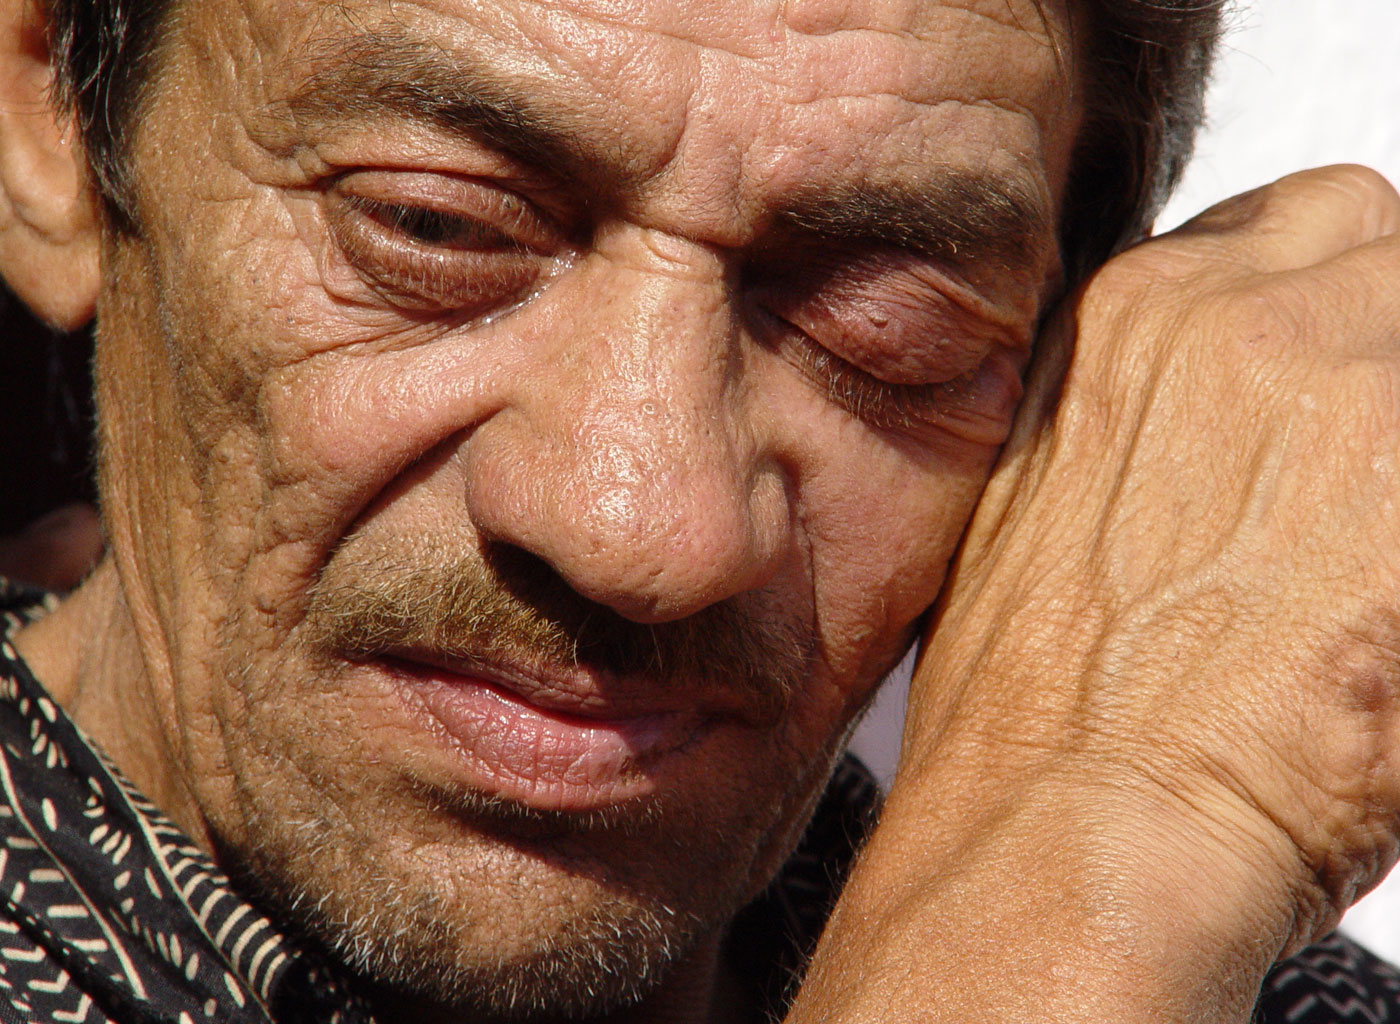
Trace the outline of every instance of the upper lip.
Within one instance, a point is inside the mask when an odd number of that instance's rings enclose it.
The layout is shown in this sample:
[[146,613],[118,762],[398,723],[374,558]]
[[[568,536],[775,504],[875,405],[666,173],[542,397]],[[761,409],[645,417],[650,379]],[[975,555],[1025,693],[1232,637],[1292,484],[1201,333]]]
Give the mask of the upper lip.
[[688,690],[679,693],[673,685],[662,686],[649,680],[628,678],[585,667],[564,667],[519,660],[467,657],[418,648],[395,648],[382,652],[378,658],[440,670],[469,679],[482,681],[544,711],[600,720],[619,720],[680,714],[741,713],[738,695],[701,696]]

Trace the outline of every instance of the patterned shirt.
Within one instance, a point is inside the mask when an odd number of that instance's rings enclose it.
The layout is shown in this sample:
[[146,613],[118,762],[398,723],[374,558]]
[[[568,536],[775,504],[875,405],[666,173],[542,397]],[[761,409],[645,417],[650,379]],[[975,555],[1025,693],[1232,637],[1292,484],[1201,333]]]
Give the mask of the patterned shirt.
[[[372,1013],[336,969],[283,935],[275,923],[239,894],[206,855],[127,782],[49,697],[9,643],[10,633],[48,609],[43,596],[0,580],[0,1024],[202,1024],[372,1024]],[[855,855],[878,810],[879,793],[865,770],[849,757],[838,768],[798,849],[763,896],[740,913],[731,928],[728,950],[754,1000],[780,1019]],[[1347,940],[1335,936],[1277,967],[1267,981],[1257,1017],[1262,1024],[1400,1024],[1400,974]]]

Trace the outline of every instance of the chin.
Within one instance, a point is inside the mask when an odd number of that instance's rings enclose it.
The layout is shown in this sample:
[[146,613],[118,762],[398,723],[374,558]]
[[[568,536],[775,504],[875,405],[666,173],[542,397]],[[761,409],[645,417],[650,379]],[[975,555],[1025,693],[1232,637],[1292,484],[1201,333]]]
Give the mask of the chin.
[[[731,725],[713,730],[701,744],[667,756],[652,783],[611,802],[577,808],[542,807],[493,786],[478,786],[434,742],[404,723],[395,699],[347,701],[344,681],[308,692],[290,715],[265,706],[243,723],[264,738],[253,744],[245,731],[231,755],[240,794],[235,814],[216,832],[221,864],[302,941],[320,948],[375,990],[473,1022],[589,1018],[647,998],[694,961],[714,957],[731,918],[766,885],[793,847],[837,756],[834,745],[800,757],[800,708],[764,728]],[[317,721],[320,734],[345,737],[337,748],[307,746],[305,722]],[[376,729],[368,705],[394,722]]]
[[258,878],[259,892],[299,934],[361,979],[369,990],[407,1004],[434,1008],[449,1017],[475,1021],[549,1021],[594,1017],[643,1000],[668,978],[677,965],[696,952],[719,923],[671,905],[663,898],[607,882],[508,846],[476,851],[477,870],[464,873],[460,848],[451,851],[457,877],[481,875],[470,881],[417,877],[400,862],[388,876],[366,869],[364,853],[356,854],[330,834],[317,845],[304,846],[287,864],[258,863],[247,876]]

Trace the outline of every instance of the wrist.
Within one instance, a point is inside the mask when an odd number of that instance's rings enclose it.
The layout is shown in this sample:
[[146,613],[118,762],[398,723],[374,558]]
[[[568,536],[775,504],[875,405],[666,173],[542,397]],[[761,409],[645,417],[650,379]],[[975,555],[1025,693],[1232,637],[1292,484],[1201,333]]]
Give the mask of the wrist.
[[[1002,628],[985,627],[994,590],[971,586],[974,601],[956,610],[964,619],[934,634],[916,675],[892,803],[910,802],[910,820],[953,834],[998,829],[997,819],[1021,815],[1047,844],[1057,826],[1059,842],[1079,851],[1084,862],[1122,863],[1125,873],[1104,896],[1138,903],[1161,934],[1177,926],[1183,946],[1261,950],[1261,935],[1276,943],[1275,958],[1291,954],[1333,929],[1349,900],[1349,862],[1327,851],[1341,849],[1350,817],[1255,725],[1248,708],[1228,718],[1195,710],[1199,693],[1230,688],[1226,680],[1248,677],[1248,664],[1231,662],[1222,643],[1212,660],[1182,643],[1179,629],[1162,636],[1115,636],[1102,610],[1065,587],[1059,617],[1010,603],[990,610]],[[1158,649],[1175,652],[1170,662],[1150,657]]]
[[[904,774],[894,787],[881,824],[862,857],[814,962],[811,981],[819,990],[812,1004],[826,1006],[832,985],[848,993],[849,1013],[828,1020],[864,1020],[859,1003],[861,989],[921,1020],[940,1021],[1003,1019],[1071,1021],[1247,1021],[1262,979],[1293,933],[1295,900],[1290,847],[1213,797],[1164,791],[1153,779],[1109,775],[1097,764],[1038,765],[1024,775],[1002,759],[998,768],[976,774],[985,784],[968,789],[964,772],[947,763]],[[886,1019],[870,1004],[869,1020]]]

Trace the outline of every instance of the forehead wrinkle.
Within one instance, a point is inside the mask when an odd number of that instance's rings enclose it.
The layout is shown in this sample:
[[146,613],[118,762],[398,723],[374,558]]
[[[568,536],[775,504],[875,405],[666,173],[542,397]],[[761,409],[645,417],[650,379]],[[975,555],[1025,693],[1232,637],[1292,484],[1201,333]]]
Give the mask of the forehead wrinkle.
[[724,15],[734,23],[730,31],[715,18],[698,17],[693,25],[684,19],[686,14],[705,9],[707,4],[663,2],[658,13],[648,9],[653,5],[625,0],[621,5],[604,0],[521,0],[549,16],[564,12],[579,21],[635,33],[643,33],[702,51],[712,51],[733,58],[760,60],[766,55],[766,48],[750,46],[754,41],[766,39],[770,45],[780,40],[777,32],[779,4],[770,1],[768,14],[761,13],[765,5],[757,3],[734,4],[732,0],[720,0]]
[[[979,106],[1014,115],[1025,126],[1037,125],[1036,102],[1060,103],[1067,90],[1057,71],[1063,71],[1050,48],[1027,34],[1008,7],[1006,20],[961,8],[944,11],[942,42],[951,37],[976,36],[987,57],[976,70],[967,46],[959,49],[960,62],[949,62],[946,50],[912,34],[865,28],[845,34],[833,44],[842,50],[832,54],[833,40],[819,38],[804,40],[785,33],[772,37],[764,48],[720,47],[687,36],[583,10],[579,3],[569,3],[570,18],[676,41],[698,55],[700,77],[707,87],[692,92],[671,160],[652,176],[644,193],[662,192],[685,175],[685,153],[703,132],[707,110],[714,108],[729,116],[736,89],[735,65],[748,65],[761,91],[742,90],[746,106],[757,113],[767,106],[772,114],[759,117],[763,131],[751,132],[747,147],[730,143],[732,171],[725,181],[743,182],[764,179],[769,157],[763,153],[765,133],[775,138],[783,136],[784,108],[822,102],[872,103],[884,100],[911,105],[910,113],[903,120],[912,124],[932,107]],[[990,22],[1000,34],[1011,35],[1034,87],[1024,99],[998,92],[997,74],[1006,70],[1009,49],[998,36],[988,42],[982,33]],[[1040,156],[1038,140],[1029,132],[1012,149],[1032,158]],[[1044,198],[1045,202],[1023,206],[1043,212],[1049,198],[1049,185],[1039,177],[1028,191]],[[529,0],[535,9],[556,13],[557,7],[541,0]],[[712,202],[715,212],[737,207],[716,197]],[[1026,237],[1049,218],[1032,216]],[[940,81],[940,71],[952,65],[953,82]],[[715,168],[714,154],[707,152],[704,167]],[[854,40],[865,53],[852,52],[850,45]],[[807,79],[799,78],[803,68],[810,70]],[[876,80],[888,88],[870,88]],[[969,72],[982,76],[969,83]],[[743,194],[731,188],[730,196]]]
[[[639,133],[609,127],[617,119],[598,115],[619,101],[599,91],[611,78],[590,78],[565,61],[560,64],[569,77],[562,89],[508,47],[497,56],[492,32],[484,55],[468,38],[415,36],[406,19],[395,18],[391,26],[322,41],[291,60],[311,64],[316,71],[291,105],[335,117],[354,117],[378,103],[431,116],[450,127],[507,136],[508,149],[548,168],[585,171],[616,199],[669,201],[683,196],[690,230],[675,233],[701,239],[723,221],[763,219],[772,205],[759,194],[795,184],[774,160],[796,166],[781,154],[822,150],[821,114],[802,116],[806,128],[788,122],[793,108],[827,101],[850,106],[835,113],[861,131],[861,151],[889,144],[901,152],[905,171],[937,154],[943,130],[941,119],[916,95],[893,90],[833,94],[832,83],[820,88],[818,71],[832,68],[808,47],[828,48],[827,40],[798,45],[805,59],[776,61],[752,58],[682,40],[697,56],[694,67],[702,87],[684,90],[684,108],[667,115],[676,122],[661,146],[653,137],[643,151],[627,152]],[[1023,123],[1007,152],[1016,164],[1037,156],[1031,105],[1003,95],[950,96],[948,89],[932,88],[938,106],[980,106],[1015,113]],[[881,33],[865,33],[881,44],[889,69],[870,71],[871,77],[918,79],[920,66],[938,65],[936,48],[913,39],[900,43]],[[758,70],[754,82],[773,103],[749,90],[749,132],[735,138],[725,115],[732,115],[735,60]],[[715,146],[728,145],[727,158],[708,148],[701,161],[685,161],[691,145]],[[525,0],[529,10],[558,18],[559,7],[537,0]],[[792,82],[793,65],[814,67],[811,80]],[[954,230],[959,246],[975,248],[976,233]],[[513,33],[530,29],[533,17],[510,17]],[[546,45],[543,54],[527,47],[523,56],[538,62],[553,53]],[[719,111],[718,133],[705,131],[711,109]],[[721,244],[743,244],[743,233],[710,239]],[[894,126],[909,137],[891,144],[885,134]],[[909,104],[909,113],[890,117],[889,104]],[[832,151],[832,160],[843,164],[860,154]],[[583,23],[616,27],[613,19],[585,17]],[[962,79],[960,86],[978,93],[977,82]],[[788,140],[775,149],[764,137]],[[475,106],[471,119],[455,108]],[[411,3],[413,10],[433,10],[429,4]],[[777,96],[784,87],[801,95]],[[1049,192],[1041,180],[1032,191]],[[876,138],[868,129],[885,126]]]
[[[521,0],[521,5],[535,9],[545,21],[554,21],[562,12],[575,21],[677,43],[704,59],[751,65],[776,85],[806,60],[811,68],[810,86],[831,89],[834,79],[882,68],[887,78],[891,67],[924,64],[903,79],[912,83],[941,84],[945,76],[927,74],[934,47],[939,50],[934,66],[948,66],[947,52],[956,49],[959,59],[949,71],[966,72],[968,53],[980,50],[992,58],[988,71],[1004,73],[1011,46],[1017,46],[1027,73],[1059,92],[1066,84],[1061,45],[1068,36],[1067,24],[1058,35],[1034,4],[1026,2],[1031,20],[1043,30],[1037,34],[1011,6],[1014,0],[986,0],[993,10],[1003,11],[1003,17],[961,5],[914,0],[905,5],[910,12],[927,12],[926,25],[918,29],[899,24],[897,18],[862,17],[861,22],[824,32],[802,32],[783,22],[792,0],[771,4],[768,17],[759,17],[760,5],[723,3],[726,14],[747,10],[753,15],[736,21],[729,32],[714,19],[698,19],[693,32],[684,32],[658,18],[636,17],[639,8],[646,15],[651,4],[628,2],[625,10],[634,17],[625,18],[606,0],[598,0],[605,10],[588,9],[589,0]],[[666,2],[661,13],[675,21],[675,4]],[[1044,68],[1032,66],[1036,52],[1046,55]],[[826,47],[841,46],[839,52],[814,52],[809,47]],[[881,0],[870,5],[882,10],[898,6]],[[853,85],[850,90],[869,94],[878,91]],[[687,3],[680,6],[683,12],[702,5]],[[704,31],[714,38],[702,38],[696,33]],[[848,0],[840,5],[849,11]]]
[[537,76],[504,71],[467,48],[455,50],[397,27],[318,41],[303,53],[304,60],[311,68],[287,97],[264,108],[265,117],[290,122],[349,124],[389,117],[427,122],[448,133],[491,144],[533,166],[561,177],[581,177],[620,186],[647,176],[656,155],[627,150],[628,135],[614,132],[603,138],[599,129],[608,122],[596,112],[606,110],[606,97],[569,96],[569,102],[550,102],[548,90],[538,88]]
[[[401,24],[344,37],[322,39],[292,59],[313,69],[288,100],[265,111],[266,116],[289,122],[312,120],[353,123],[358,119],[395,115],[428,120],[449,131],[491,144],[561,178],[584,179],[596,184],[598,195],[634,203],[666,190],[673,181],[686,129],[721,91],[710,86],[677,88],[678,107],[648,121],[648,132],[619,131],[611,112],[618,100],[598,92],[599,75],[569,74],[588,91],[560,92],[553,102],[548,81],[540,89],[541,75],[516,75],[517,61],[484,59],[471,49],[416,35]],[[698,55],[693,76],[685,68],[676,76],[687,82],[714,76],[713,62]],[[733,193],[742,174],[711,182],[708,194]],[[732,203],[711,202],[715,222],[735,209]],[[676,124],[661,134],[654,129],[670,121]],[[564,62],[565,74],[576,71]],[[702,166],[713,170],[714,159]]]
[[1006,39],[985,36],[960,25],[934,40],[856,29],[821,36],[793,36],[783,58],[771,70],[785,78],[788,95],[820,98],[843,95],[871,96],[884,93],[915,103],[958,99],[969,102],[987,98],[1010,101],[1026,112],[1037,106],[1062,107],[1071,92],[1070,69],[1057,60],[1053,51],[1018,34]]
[[[714,95],[735,91],[737,64],[750,66],[756,84],[773,88],[772,99],[790,102],[835,97],[844,93],[868,98],[884,94],[914,102],[954,100],[999,103],[1025,113],[1049,91],[1062,96],[1065,84],[1050,61],[1036,67],[1035,54],[1022,45],[1018,54],[969,30],[964,17],[946,27],[935,47],[930,40],[908,37],[901,45],[886,32],[852,29],[832,53],[830,39],[773,38],[767,51],[738,51],[694,38],[585,11],[577,1],[564,8],[546,0],[522,0],[540,19],[513,17],[516,34],[540,44],[542,29],[555,36],[555,46],[545,44],[528,53],[500,36],[496,38],[514,72],[528,58],[546,64],[589,88],[562,96],[551,112],[561,120],[569,108],[588,107],[596,112],[609,110],[619,97],[605,93],[602,87],[634,85],[642,79],[654,114],[658,85],[673,91],[682,107],[671,116],[681,126],[694,106],[689,100],[707,91],[694,88],[695,80],[713,66]],[[456,75],[485,83],[490,64],[476,57],[471,38],[449,53],[445,45],[422,37],[415,46],[422,51],[438,50],[436,65],[457,64]],[[692,50],[694,61],[680,61],[673,49],[656,55],[641,41],[608,45],[608,31],[586,40],[570,39],[580,23],[656,37]],[[998,90],[1008,64],[1023,65],[1024,77],[1033,83],[1023,103]],[[578,49],[596,63],[607,50],[624,52],[625,57],[610,60],[610,67],[579,69],[560,57]],[[374,30],[371,35],[393,43],[408,34],[397,16],[395,28]],[[381,57],[368,44],[362,48],[364,63],[396,59],[390,46]],[[410,54],[401,63],[407,79],[416,62],[431,72],[429,62]],[[515,75],[522,85],[532,85],[535,75]],[[558,25],[559,16],[566,12],[573,25]],[[958,59],[950,62],[947,50],[956,46]],[[947,13],[955,17],[970,13],[958,8]],[[413,7],[432,10],[427,4],[408,4]]]
[[[1016,10],[1017,0],[974,0],[961,3],[906,0],[902,3],[857,3],[852,0],[783,0],[781,14],[785,28],[796,34],[818,37],[870,30],[881,30],[927,40],[940,29],[930,25],[931,19],[969,16],[982,24],[998,29],[1010,29],[1052,47],[1069,31],[1061,0],[1021,0],[1022,12]],[[1058,23],[1052,25],[1052,7]]]
[[[1042,44],[1053,44],[1057,33],[1045,6],[1035,0],[966,0],[962,2],[919,0],[774,0],[736,4],[731,0],[691,0],[678,6],[673,0],[524,0],[537,8],[567,12],[575,17],[611,27],[651,33],[659,37],[743,57],[763,58],[769,47],[751,45],[758,40],[777,45],[788,34],[820,36],[848,31],[874,31],[928,41],[944,24],[930,27],[931,18],[968,16],[998,29],[1010,29],[1038,40]],[[1044,0],[1045,5],[1059,7],[1055,0]],[[814,24],[803,27],[804,16]]]

